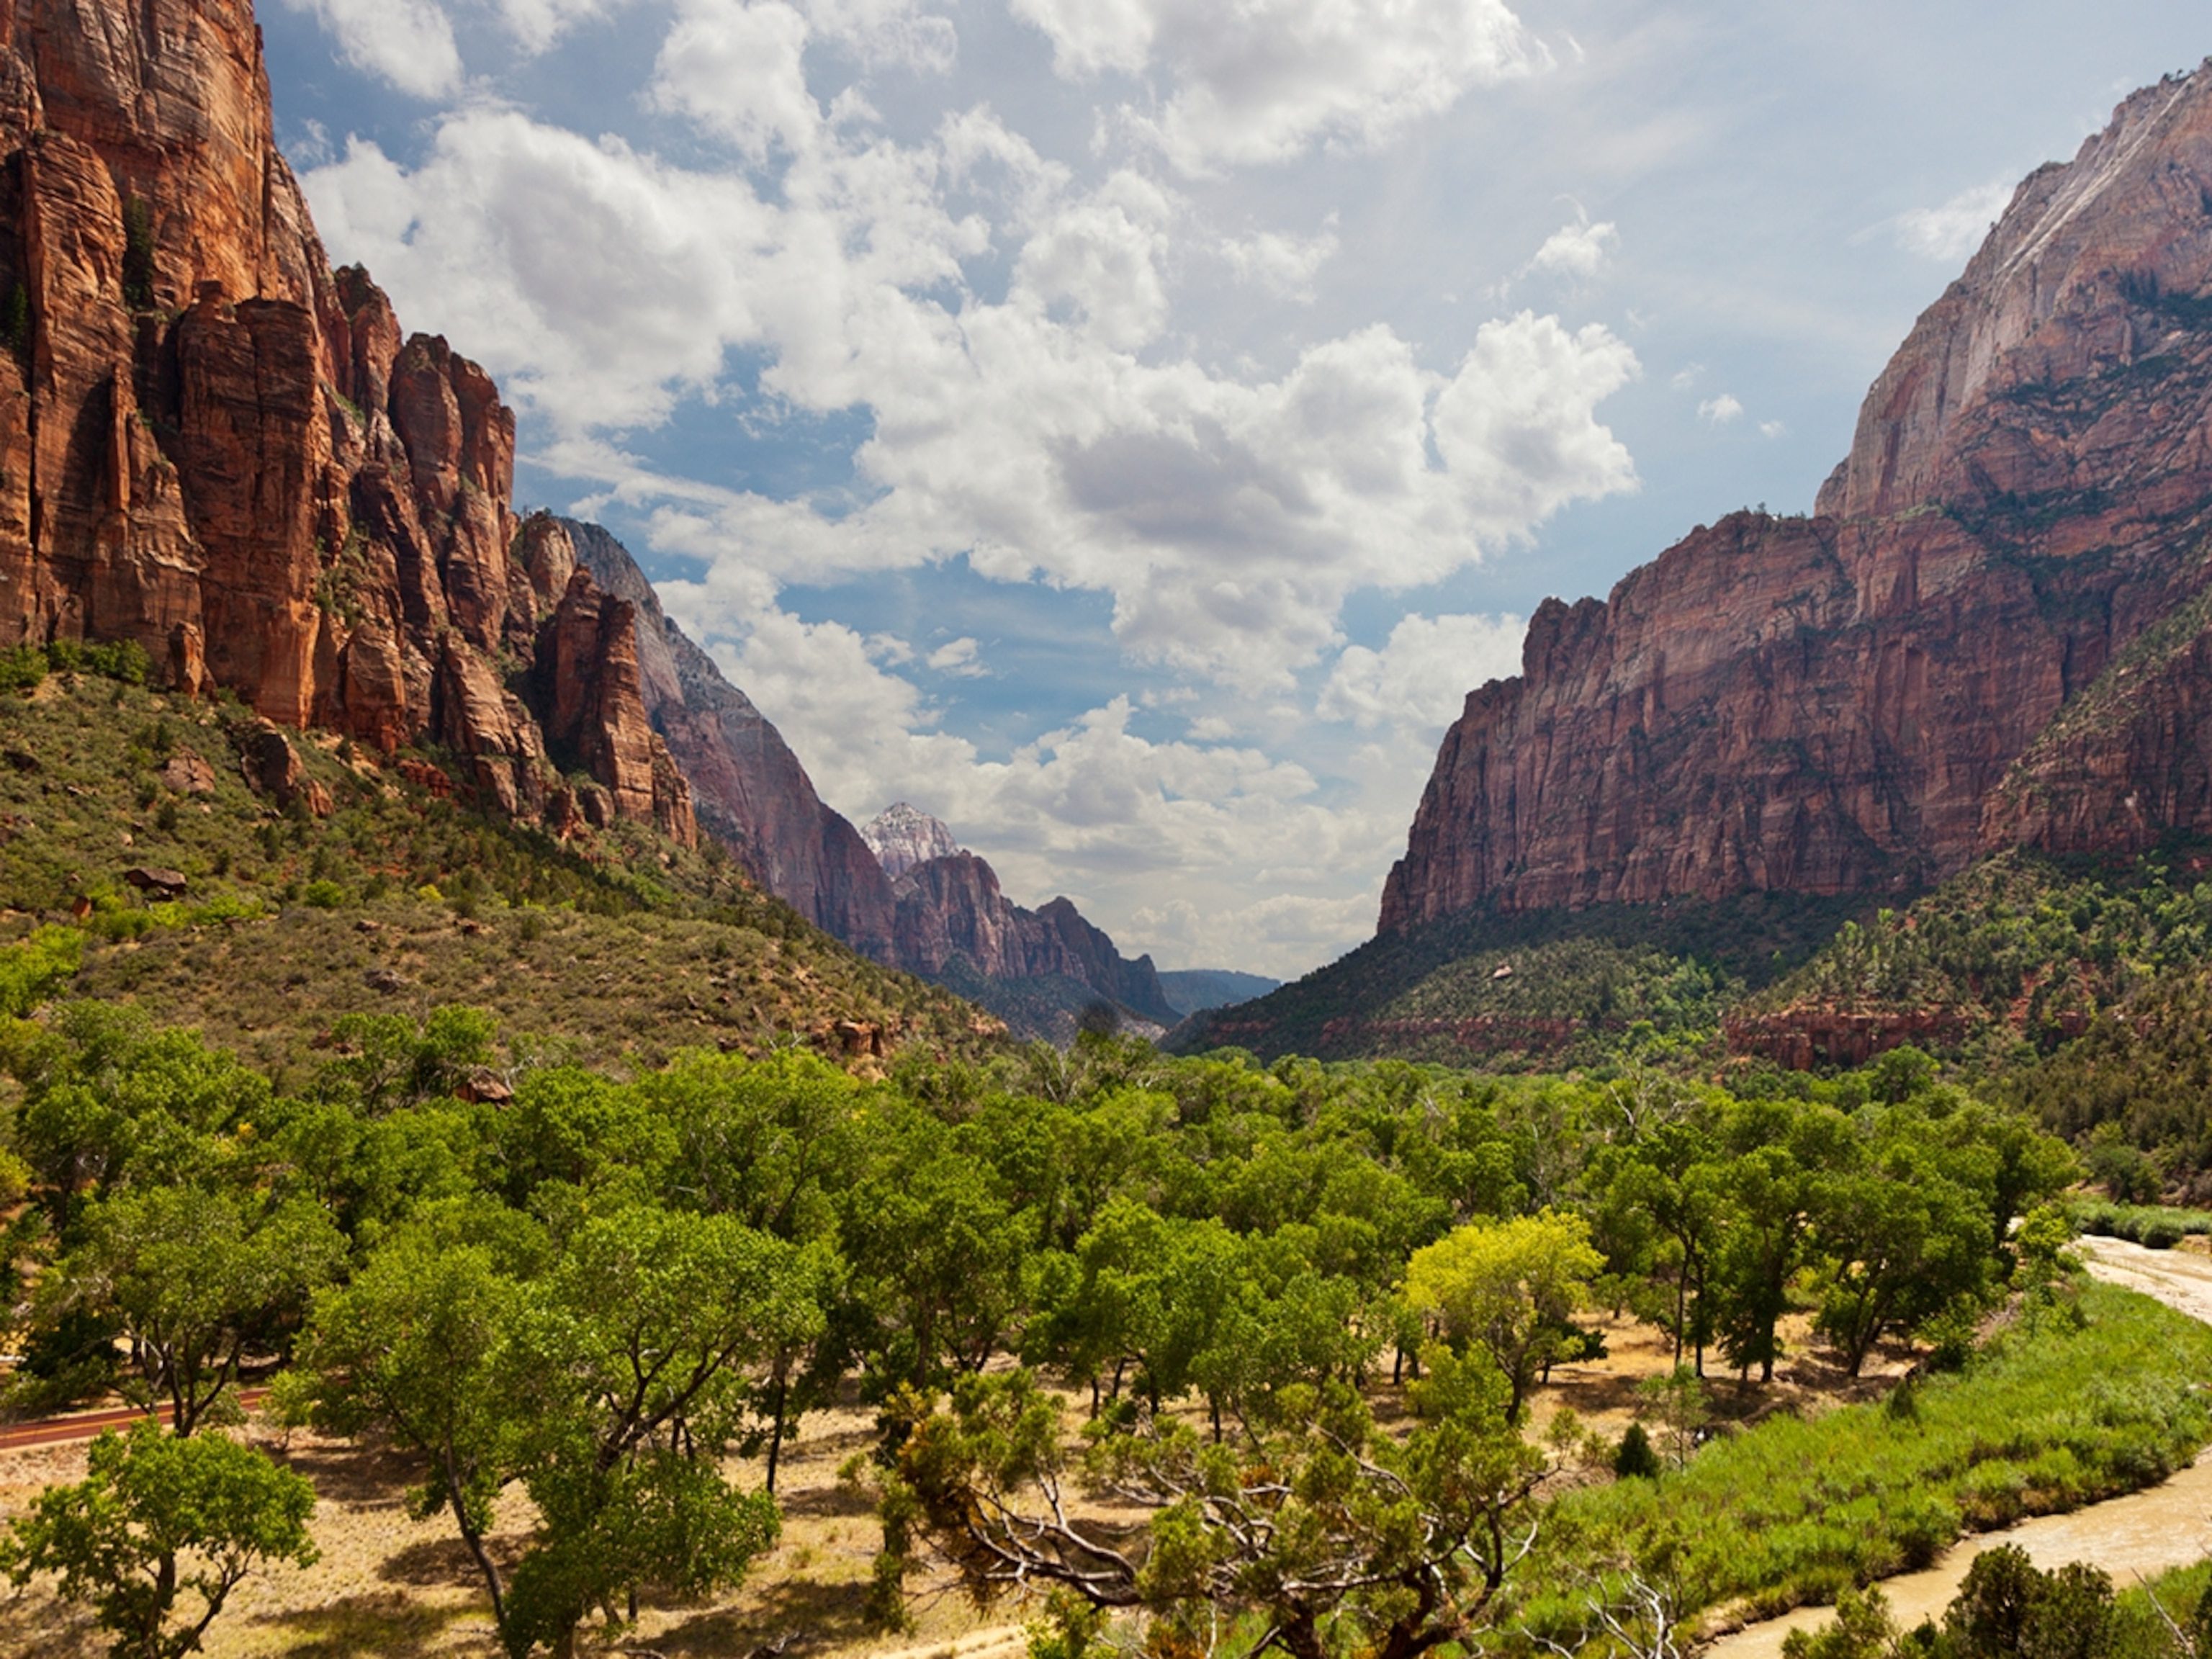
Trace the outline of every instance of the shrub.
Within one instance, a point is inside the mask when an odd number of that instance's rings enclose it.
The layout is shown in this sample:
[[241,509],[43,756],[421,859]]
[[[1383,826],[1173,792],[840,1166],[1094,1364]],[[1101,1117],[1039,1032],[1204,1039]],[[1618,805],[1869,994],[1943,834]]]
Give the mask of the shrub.
[[1656,1480],[1662,1473],[1661,1464],[1647,1432],[1641,1423],[1632,1423],[1624,1434],[1613,1462],[1613,1473],[1620,1479]]
[[349,896],[346,889],[336,881],[322,878],[309,881],[301,890],[301,901],[310,907],[323,909],[337,909],[343,907],[349,902]]
[[48,672],[47,653],[35,646],[22,645],[0,652],[0,691],[28,691],[41,684]]

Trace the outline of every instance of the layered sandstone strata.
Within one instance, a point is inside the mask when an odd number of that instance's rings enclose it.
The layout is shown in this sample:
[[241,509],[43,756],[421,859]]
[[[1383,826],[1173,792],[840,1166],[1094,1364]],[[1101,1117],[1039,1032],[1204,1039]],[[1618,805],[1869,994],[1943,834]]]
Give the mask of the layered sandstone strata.
[[2027,179],[1964,276],[1923,317],[1866,399],[1852,447],[1806,520],[1739,514],[1705,529],[1622,580],[1605,602],[1547,603],[1533,619],[1522,675],[1476,690],[1449,733],[1382,908],[1385,932],[1490,903],[1509,910],[1774,890],[1824,894],[1913,887],[2002,845],[2130,852],[2174,830],[2212,831],[2212,648],[2205,556],[2212,522],[2212,69],[2137,93],[2071,162]]
[[[487,804],[524,816],[543,812],[565,763],[583,767],[610,793],[615,811],[692,834],[688,792],[651,735],[635,689],[635,633],[627,611],[567,586],[549,595],[512,555],[514,421],[487,374],[437,338],[404,337],[384,294],[361,270],[331,271],[292,174],[276,149],[259,38],[246,0],[8,0],[0,8],[0,643],[84,637],[140,642],[173,686],[230,690],[278,725],[331,726],[386,752],[427,738],[460,752]],[[527,669],[546,635],[583,653],[563,662],[592,691],[580,716],[548,743],[528,698]]]

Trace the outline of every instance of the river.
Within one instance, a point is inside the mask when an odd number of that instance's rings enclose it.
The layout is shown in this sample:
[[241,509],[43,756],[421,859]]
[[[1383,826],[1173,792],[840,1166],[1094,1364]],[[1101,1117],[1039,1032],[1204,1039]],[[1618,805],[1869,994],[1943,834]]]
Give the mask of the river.
[[[1905,1628],[1941,1613],[1955,1594],[1972,1560],[1984,1550],[2014,1545],[2045,1570],[2075,1560],[2101,1567],[2120,1586],[2212,1555],[2212,1449],[2196,1462],[2155,1487],[2063,1514],[2034,1518],[2001,1531],[1969,1536],[1949,1549],[1929,1569],[1882,1581],[1881,1588]],[[2180,1251],[2153,1251],[2122,1240],[2081,1240],[2090,1272],[2100,1279],[2155,1297],[2191,1316],[2212,1324],[2212,1258]],[[1824,1625],[1833,1616],[1832,1608],[1808,1607],[1720,1638],[1700,1650],[1699,1659],[1778,1659],[1788,1632]]]

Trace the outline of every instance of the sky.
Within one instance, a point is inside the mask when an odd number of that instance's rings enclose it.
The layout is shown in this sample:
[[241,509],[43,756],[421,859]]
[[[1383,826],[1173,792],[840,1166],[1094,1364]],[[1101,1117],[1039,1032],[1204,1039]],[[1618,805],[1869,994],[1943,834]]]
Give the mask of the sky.
[[2071,155],[2127,91],[2212,53],[2203,0],[260,0],[279,131],[334,262],[367,264],[409,329],[439,333],[493,371],[520,418],[517,501],[602,520],[636,553],[672,615],[781,729],[830,803],[859,823],[900,799],[945,820],[1022,903],[1067,894],[1132,957],[1294,977],[1366,939],[1442,736],[1471,689],[1517,671],[1525,619],[1545,597],[1597,593],[1699,525],[1745,505],[1802,512],[1845,449],[1863,390],[2033,167]]

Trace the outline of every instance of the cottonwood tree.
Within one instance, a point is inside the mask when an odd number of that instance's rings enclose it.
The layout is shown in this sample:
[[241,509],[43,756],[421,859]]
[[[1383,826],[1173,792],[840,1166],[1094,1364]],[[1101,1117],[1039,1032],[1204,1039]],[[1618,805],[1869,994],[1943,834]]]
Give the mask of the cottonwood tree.
[[[1302,1659],[1356,1647],[1381,1659],[1407,1659],[1476,1637],[1502,1607],[1514,1570],[1534,1547],[1536,1491],[1552,1465],[1546,1453],[1523,1441],[1508,1418],[1509,1386],[1485,1356],[1444,1356],[1413,1395],[1422,1418],[1402,1441],[1380,1431],[1357,1392],[1340,1384],[1283,1389],[1268,1421],[1229,1442],[1213,1443],[1183,1424],[1142,1415],[1132,1427],[1100,1436],[1080,1460],[1068,1450],[1060,1407],[1026,1371],[960,1380],[948,1401],[914,1424],[897,1460],[902,1498],[915,1505],[919,1529],[956,1565],[970,1595],[984,1604],[1016,1590],[1065,1589],[1100,1607],[1143,1610],[1169,1641],[1201,1634],[1217,1618],[1254,1615],[1262,1633],[1251,1652],[1276,1649]],[[1076,1487],[1150,1516],[1133,1527],[1070,1516],[1068,1498]]]
[[[441,1230],[427,1223],[389,1239],[349,1286],[318,1300],[289,1407],[335,1431],[386,1433],[422,1460],[417,1512],[450,1511],[487,1587],[509,1653],[573,1653],[580,1626],[596,1611],[619,1623],[648,1589],[690,1597],[729,1586],[778,1534],[775,1499],[734,1488],[721,1474],[720,1461],[743,1435],[752,1389],[774,1357],[821,1329],[817,1255],[733,1221],[635,1204],[582,1219],[541,1267],[526,1234],[495,1225],[489,1209]],[[539,1520],[527,1550],[506,1573],[483,1545],[498,1493],[518,1484],[530,1494]]]
[[1516,1423],[1538,1376],[1577,1338],[1571,1317],[1590,1304],[1591,1283],[1605,1264],[1590,1241],[1589,1225],[1579,1217],[1547,1210],[1534,1217],[1472,1224],[1414,1253],[1407,1267],[1405,1295],[1410,1307],[1437,1320],[1447,1341],[1458,1350],[1478,1349],[1488,1356],[1509,1386],[1508,1416]]
[[177,1439],[142,1421],[126,1436],[105,1433],[90,1448],[86,1480],[44,1491],[0,1544],[0,1568],[20,1587],[40,1572],[58,1573],[64,1598],[88,1605],[100,1626],[112,1634],[117,1659],[177,1659],[201,1650],[204,1636],[240,1583],[262,1565],[287,1562],[306,1567],[319,1559],[306,1528],[316,1500],[311,1485],[253,1449],[218,1436]]
[[142,1397],[166,1403],[176,1434],[192,1435],[236,1382],[241,1364],[252,1345],[304,1311],[310,1291],[332,1276],[345,1255],[345,1242],[318,1204],[299,1200],[267,1210],[252,1195],[180,1186],[126,1191],[94,1206],[85,1219],[86,1243],[62,1261],[47,1295],[59,1312],[82,1307],[112,1310],[127,1337]]
[[416,1519],[449,1514],[485,1586],[499,1627],[507,1627],[505,1577],[487,1547],[496,1498],[522,1472],[523,1428],[500,1367],[520,1313],[527,1275],[550,1248],[526,1217],[487,1208],[471,1218],[453,1211],[410,1224],[389,1239],[349,1284],[318,1296],[294,1368],[279,1379],[276,1398],[279,1415],[335,1435],[388,1438],[416,1458],[422,1478],[408,1504]]
[[812,1280],[797,1249],[726,1217],[703,1217],[641,1204],[583,1222],[544,1278],[532,1284],[495,1366],[521,1425],[520,1474],[541,1522],[508,1587],[506,1636],[516,1654],[541,1641],[558,1656],[572,1652],[578,1627],[595,1609],[613,1618],[644,1589],[695,1597],[732,1584],[778,1534],[777,1505],[766,1492],[739,1492],[722,1477],[719,1462],[743,1431],[747,1373],[763,1356],[822,1317],[804,1293]]

